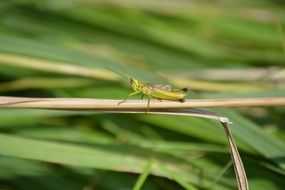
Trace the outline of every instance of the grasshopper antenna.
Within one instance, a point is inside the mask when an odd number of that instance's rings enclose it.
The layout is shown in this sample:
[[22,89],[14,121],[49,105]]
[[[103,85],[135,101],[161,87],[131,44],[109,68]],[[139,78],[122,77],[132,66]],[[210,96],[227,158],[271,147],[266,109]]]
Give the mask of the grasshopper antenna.
[[110,68],[110,67],[105,66],[107,69],[123,77],[123,78],[127,78],[128,80],[129,76],[127,74],[121,73],[115,70]]
[[120,62],[117,62],[117,63],[119,66],[123,74],[124,73],[126,76],[127,74],[126,75],[127,72],[126,71],[122,66]]
[[111,69],[111,68],[106,66],[106,68],[113,72],[118,74],[124,78],[125,78],[129,79],[131,77],[127,74],[125,73],[127,73],[120,63],[121,62],[117,62],[117,63],[120,68],[120,70],[123,72],[119,72],[113,69]]

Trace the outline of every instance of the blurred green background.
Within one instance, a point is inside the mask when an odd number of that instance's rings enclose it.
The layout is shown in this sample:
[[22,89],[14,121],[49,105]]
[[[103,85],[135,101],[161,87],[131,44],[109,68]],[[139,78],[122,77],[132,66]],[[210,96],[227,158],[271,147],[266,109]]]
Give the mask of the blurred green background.
[[[253,0],[217,0],[213,1],[199,0],[147,0],[143,1],[135,0],[0,0],[0,96],[106,98],[123,99],[130,91],[127,82],[107,69],[109,67],[120,71],[118,63],[130,74],[143,81],[167,83],[179,87],[189,87],[191,91],[187,98],[218,98],[285,96],[285,1]],[[136,114],[114,114],[35,110],[18,110],[0,109],[0,189],[15,190],[97,189],[104,190],[124,190],[133,189],[139,176],[144,170],[149,159],[153,158],[151,173],[142,188],[144,190],[209,189],[226,190],[237,189],[234,173],[232,167],[224,172],[224,168],[230,160],[225,134],[219,124],[208,120],[195,118]],[[270,108],[236,108],[210,109],[230,118],[233,123],[231,127],[245,165],[251,190],[283,190],[285,186],[285,156],[284,107],[272,107]],[[222,173],[222,178],[215,182]]]

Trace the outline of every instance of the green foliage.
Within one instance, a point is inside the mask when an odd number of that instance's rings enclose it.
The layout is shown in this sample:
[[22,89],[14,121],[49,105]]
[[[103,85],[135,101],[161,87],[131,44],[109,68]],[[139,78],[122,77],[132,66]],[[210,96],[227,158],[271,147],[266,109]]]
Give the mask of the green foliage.
[[[126,71],[137,78],[153,83],[160,81],[181,87],[188,86],[191,90],[187,98],[234,97],[249,97],[284,96],[285,32],[285,5],[280,1],[169,1],[113,1],[88,1],[70,0],[53,1],[14,0],[0,2],[0,96],[105,98],[123,99],[129,92],[122,80],[108,71],[106,67],[117,69],[119,61]],[[224,190],[237,189],[233,169],[228,170],[215,185],[212,184],[230,159],[224,132],[217,123],[203,119],[169,116],[54,111],[40,110],[22,110],[0,109],[0,188],[25,190],[42,189],[48,190],[61,189],[98,189],[107,190],[140,189],[144,190],[175,189],[215,189]],[[285,155],[284,108],[226,108],[213,110],[230,118],[234,123],[231,127],[240,150],[248,176],[250,188],[254,190],[284,190]],[[253,71],[251,76],[240,73],[240,81],[222,72],[224,79],[215,81],[202,74],[204,70],[213,68],[241,69]],[[260,69],[267,71],[264,76],[254,80],[243,80],[259,73]],[[236,90],[222,90],[226,86],[234,86]],[[204,82],[195,86],[197,80]]]

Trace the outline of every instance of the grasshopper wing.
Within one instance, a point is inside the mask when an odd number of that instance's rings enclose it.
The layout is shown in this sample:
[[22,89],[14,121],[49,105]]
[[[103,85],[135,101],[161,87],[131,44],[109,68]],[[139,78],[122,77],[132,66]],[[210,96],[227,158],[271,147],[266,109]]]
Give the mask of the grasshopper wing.
[[172,91],[173,89],[171,85],[167,85],[157,84],[147,84],[147,85],[149,88],[155,90],[153,89],[157,89],[165,91]]

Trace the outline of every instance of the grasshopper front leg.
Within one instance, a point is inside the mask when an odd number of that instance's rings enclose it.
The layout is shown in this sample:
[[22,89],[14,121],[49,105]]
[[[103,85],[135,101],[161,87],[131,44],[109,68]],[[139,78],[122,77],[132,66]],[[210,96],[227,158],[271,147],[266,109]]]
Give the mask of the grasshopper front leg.
[[129,97],[134,95],[140,93],[140,91],[135,91],[137,92],[134,92],[128,95],[127,97],[117,104],[118,105],[119,105],[127,100]]

